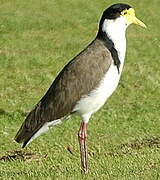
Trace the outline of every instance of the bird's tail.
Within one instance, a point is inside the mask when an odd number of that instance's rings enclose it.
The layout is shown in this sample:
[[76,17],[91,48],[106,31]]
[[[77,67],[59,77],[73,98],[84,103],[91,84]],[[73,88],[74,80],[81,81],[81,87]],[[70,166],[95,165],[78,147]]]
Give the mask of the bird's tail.
[[24,141],[25,141],[26,137],[25,123],[25,121],[21,126],[14,139],[15,139],[16,142],[21,143]]
[[43,125],[43,122],[42,124],[39,108],[39,106],[36,107],[30,112],[25,120],[21,126],[14,139],[15,139],[16,142],[20,143],[24,143],[22,147],[25,147],[33,136]]

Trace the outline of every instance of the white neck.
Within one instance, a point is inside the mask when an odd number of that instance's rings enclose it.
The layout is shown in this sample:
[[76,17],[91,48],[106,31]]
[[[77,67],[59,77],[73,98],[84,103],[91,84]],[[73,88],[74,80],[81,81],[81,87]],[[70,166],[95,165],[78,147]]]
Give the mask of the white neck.
[[109,39],[111,39],[114,44],[116,50],[117,50],[119,58],[121,62],[121,66],[123,66],[125,56],[126,48],[126,42],[125,33],[127,26],[125,22],[124,17],[120,17],[115,20],[111,20],[107,19],[105,20],[102,26],[102,31],[106,33]]

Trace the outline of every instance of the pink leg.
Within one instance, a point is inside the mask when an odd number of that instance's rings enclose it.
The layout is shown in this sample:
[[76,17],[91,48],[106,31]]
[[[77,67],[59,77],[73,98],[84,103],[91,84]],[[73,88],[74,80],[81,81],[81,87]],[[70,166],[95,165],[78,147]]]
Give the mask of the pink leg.
[[78,135],[80,147],[81,163],[82,172],[87,173],[88,171],[87,155],[87,147],[86,143],[87,133],[87,123],[82,122],[80,127]]

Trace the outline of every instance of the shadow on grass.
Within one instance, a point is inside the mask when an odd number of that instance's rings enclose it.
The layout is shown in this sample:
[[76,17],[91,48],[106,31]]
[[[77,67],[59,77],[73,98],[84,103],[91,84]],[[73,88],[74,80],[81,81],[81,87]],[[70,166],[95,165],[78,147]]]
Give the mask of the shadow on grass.
[[160,137],[158,137],[152,136],[154,137],[140,139],[136,139],[133,141],[132,142],[123,144],[118,147],[118,151],[116,152],[114,151],[108,152],[104,155],[109,156],[113,156],[111,157],[120,156],[129,155],[135,152],[136,151],[140,151],[141,149],[148,148],[159,149],[160,147]]
[[21,110],[17,110],[12,112],[8,112],[5,110],[0,108],[0,116],[3,115],[11,116],[15,113],[19,113],[20,115],[24,117],[27,116],[28,112],[24,112]]
[[[152,136],[154,137],[140,139],[136,139],[129,143],[126,143],[119,146],[117,151],[112,151],[104,153],[105,156],[116,157],[131,155],[135,153],[140,153],[140,150],[146,148],[159,149],[160,147],[160,137],[158,137]],[[0,161],[2,161],[6,162],[15,160],[32,161],[38,161],[47,157],[47,155],[38,155],[34,153],[25,151],[26,150],[18,150],[20,151],[14,150],[16,151],[10,151],[6,152],[6,155],[0,157]],[[70,146],[67,146],[66,151],[67,149],[70,154],[74,155],[73,150]],[[93,156],[96,154],[94,153],[88,152],[89,156]]]
[[152,136],[154,137],[139,139],[137,139],[130,143],[123,144],[121,145],[121,149],[126,148],[138,150],[146,147],[152,148],[156,147],[154,148],[160,148],[160,137],[156,137]]
[[6,162],[16,160],[31,161],[38,161],[47,157],[47,155],[42,155],[44,156],[40,155],[37,155],[34,153],[24,151],[20,150],[19,151],[15,150],[16,151],[10,151],[6,153],[6,155],[0,157],[0,161],[4,161]]

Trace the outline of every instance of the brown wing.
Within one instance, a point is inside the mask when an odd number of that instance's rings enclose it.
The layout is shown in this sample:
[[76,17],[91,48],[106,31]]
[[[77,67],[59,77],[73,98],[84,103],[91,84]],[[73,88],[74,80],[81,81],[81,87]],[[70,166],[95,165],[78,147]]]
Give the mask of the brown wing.
[[76,103],[83,95],[87,94],[95,88],[97,87],[100,81],[109,68],[111,64],[112,58],[109,50],[105,46],[101,40],[95,39],[88,47],[72,60],[66,65],[56,78],[44,96],[33,110],[29,114],[16,136],[16,141],[18,142],[26,140],[34,134],[42,127],[45,122],[47,122],[62,118],[68,115],[73,112],[72,111]]

